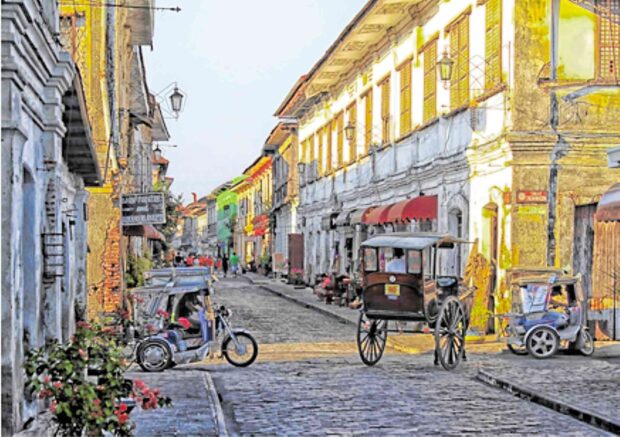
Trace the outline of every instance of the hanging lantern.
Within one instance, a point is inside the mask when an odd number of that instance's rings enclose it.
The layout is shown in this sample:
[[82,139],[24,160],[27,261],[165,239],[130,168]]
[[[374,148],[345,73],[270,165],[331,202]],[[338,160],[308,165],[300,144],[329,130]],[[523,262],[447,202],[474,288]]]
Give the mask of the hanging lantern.
[[179,90],[178,87],[175,86],[173,91],[170,96],[170,101],[173,112],[178,113],[181,111],[183,102],[184,96]]
[[449,57],[447,51],[444,51],[442,58],[437,62],[437,66],[439,73],[440,78],[443,82],[447,82],[451,80],[453,70],[454,60]]

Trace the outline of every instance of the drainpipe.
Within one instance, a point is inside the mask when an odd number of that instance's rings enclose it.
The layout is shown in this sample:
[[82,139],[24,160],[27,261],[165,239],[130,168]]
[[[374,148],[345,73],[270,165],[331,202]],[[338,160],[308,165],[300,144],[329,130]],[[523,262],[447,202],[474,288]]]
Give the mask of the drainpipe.
[[[556,250],[555,224],[557,216],[556,205],[558,185],[558,160],[566,154],[567,150],[567,145],[558,131],[559,119],[559,113],[558,98],[556,92],[552,89],[550,93],[550,126],[557,136],[556,142],[550,154],[550,161],[547,207],[548,205],[547,250],[547,266],[551,267],[555,266]],[[550,77],[552,84],[557,80],[558,54],[559,12],[559,0],[552,0],[551,2],[550,53]]]

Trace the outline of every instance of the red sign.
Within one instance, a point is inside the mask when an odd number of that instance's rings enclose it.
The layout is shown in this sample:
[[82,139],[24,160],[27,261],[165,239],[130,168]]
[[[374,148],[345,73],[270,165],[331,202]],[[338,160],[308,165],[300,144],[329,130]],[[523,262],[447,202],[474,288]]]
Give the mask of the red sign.
[[548,200],[548,195],[547,191],[518,190],[516,199],[517,203],[531,203],[546,204]]

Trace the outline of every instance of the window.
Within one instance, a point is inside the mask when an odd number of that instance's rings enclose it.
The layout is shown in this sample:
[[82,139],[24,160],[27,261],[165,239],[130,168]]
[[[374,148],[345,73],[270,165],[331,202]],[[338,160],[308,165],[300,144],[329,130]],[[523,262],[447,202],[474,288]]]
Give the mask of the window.
[[421,251],[417,250],[410,250],[406,253],[408,253],[407,262],[408,267],[408,272],[414,274],[420,274],[422,271],[422,255]]
[[321,176],[324,174],[323,152],[323,130],[322,128],[317,131],[317,132],[315,136],[317,138],[318,148],[318,175]]
[[382,130],[382,142],[384,145],[390,143],[390,82],[390,78],[389,76],[380,83],[381,93],[381,108]]
[[486,60],[485,71],[485,90],[491,90],[498,86],[501,82],[501,4],[502,0],[490,0],[486,3],[485,22],[486,33],[485,40],[485,56]]
[[325,173],[330,174],[333,169],[333,155],[332,151],[333,143],[332,139],[333,135],[332,129],[333,129],[333,122],[328,122],[324,127],[324,133],[327,137],[326,146],[326,162]]
[[364,148],[365,154],[367,154],[372,143],[373,125],[373,116],[372,112],[373,108],[372,97],[372,88],[366,94],[364,98],[365,104],[365,129]]
[[349,149],[348,162],[350,163],[354,162],[357,158],[357,106],[355,102],[347,108],[348,119],[348,123],[354,126],[353,134],[351,139],[348,145]]
[[449,29],[450,41],[450,56],[455,62],[452,77],[450,84],[450,91],[451,109],[459,108],[468,103],[469,99],[469,12],[459,17]]
[[343,139],[344,121],[344,113],[342,112],[337,115],[335,122],[336,136],[337,139],[336,144],[337,148],[336,155],[336,168],[342,168],[344,161],[343,153],[344,155],[344,143]]
[[423,48],[424,82],[424,96],[423,119],[425,123],[430,121],[436,117],[437,110],[436,107],[436,97],[437,79],[436,72],[437,50],[437,41],[436,38],[430,42]]
[[377,256],[377,252],[375,248],[364,248],[364,270],[372,272],[378,270]]
[[620,0],[597,0],[596,5],[599,12],[598,19],[598,43],[597,45],[599,50],[598,57],[598,78],[603,80],[615,82],[620,81],[620,26],[615,19],[620,15]]
[[400,136],[407,135],[411,130],[411,61],[407,60],[399,69],[400,85]]

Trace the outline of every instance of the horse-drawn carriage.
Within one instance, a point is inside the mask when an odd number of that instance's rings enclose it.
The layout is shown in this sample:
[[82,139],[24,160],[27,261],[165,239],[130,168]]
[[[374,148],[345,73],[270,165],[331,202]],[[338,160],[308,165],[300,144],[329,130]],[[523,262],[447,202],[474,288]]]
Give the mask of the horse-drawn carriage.
[[[447,371],[456,368],[465,355],[465,336],[469,321],[474,289],[466,287],[457,273],[460,262],[460,245],[467,242],[447,234],[429,233],[392,233],[374,236],[362,243],[363,295],[363,304],[358,323],[357,339],[358,351],[363,362],[368,365],[375,365],[382,356],[386,345],[388,332],[405,331],[389,324],[396,322],[416,322],[424,327],[422,332],[433,332],[435,339],[435,365],[440,363]],[[420,328],[405,332],[421,332]]]

